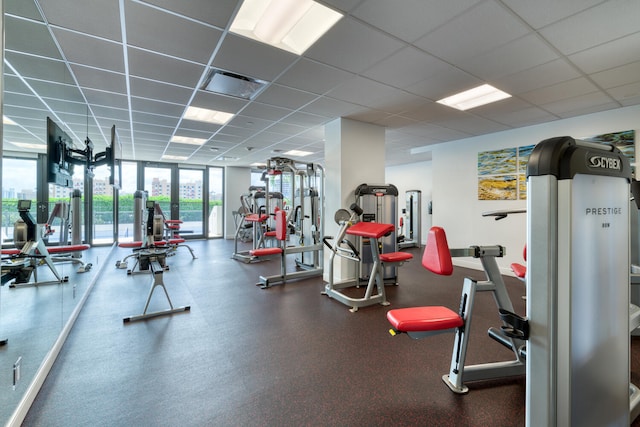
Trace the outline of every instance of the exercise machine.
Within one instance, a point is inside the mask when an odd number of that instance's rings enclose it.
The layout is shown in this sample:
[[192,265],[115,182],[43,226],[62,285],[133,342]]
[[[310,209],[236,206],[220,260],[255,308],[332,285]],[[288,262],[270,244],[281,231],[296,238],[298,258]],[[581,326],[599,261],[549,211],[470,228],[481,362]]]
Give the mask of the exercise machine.
[[[362,222],[371,222],[397,224],[397,205],[398,189],[393,185],[370,185],[365,183],[358,186],[354,191],[356,204],[361,207],[363,212],[360,218]],[[359,280],[368,281],[373,270],[374,261],[370,254],[374,253],[367,247],[372,243],[367,237],[358,237],[355,244],[359,249],[362,259],[359,265]],[[398,235],[395,225],[393,231],[376,241],[379,246],[378,252],[385,253],[398,252]],[[386,265],[383,272],[384,283],[397,284],[397,271],[395,265]]]
[[[147,231],[145,245],[133,250],[136,255],[136,263],[140,266],[140,270],[150,272],[152,276],[152,282],[142,314],[127,317],[123,318],[123,322],[127,323],[180,312],[190,311],[190,306],[174,307],[164,283],[163,276],[164,272],[169,269],[166,263],[167,252],[171,249],[167,247],[157,246],[154,240],[154,235],[157,231],[158,221],[154,221],[155,211],[155,202],[147,200],[146,202],[148,214],[146,225]],[[167,300],[169,305],[169,309],[152,312],[148,312],[148,310],[152,296],[157,287],[161,287]]]
[[[234,219],[236,223],[236,230],[234,236],[234,251],[232,255],[232,259],[248,263],[263,261],[264,259],[250,254],[250,251],[265,247],[265,240],[266,236],[269,207],[265,186],[251,186],[248,193],[242,194],[240,198],[241,206],[236,212]],[[238,246],[239,242],[247,242],[252,241],[252,248],[241,251]]]
[[527,204],[527,307],[529,336],[527,356],[526,426],[599,426],[608,425],[627,426],[638,414],[639,391],[630,382],[630,370],[629,231],[629,185],[631,170],[628,160],[618,149],[611,146],[582,141],[569,137],[558,137],[542,141],[532,150],[527,168],[528,185]]
[[421,190],[409,190],[405,192],[406,203],[406,207],[403,211],[403,215],[401,218],[401,234],[398,238],[398,248],[420,247],[421,231]]
[[[378,304],[385,306],[390,304],[386,298],[383,273],[384,269],[384,263],[393,264],[401,264],[411,259],[413,255],[403,252],[397,252],[379,253],[379,240],[395,231],[395,225],[372,222],[356,222],[364,211],[355,203],[350,206],[351,213],[344,209],[339,209],[334,216],[336,223],[340,226],[336,238],[326,236],[322,241],[331,251],[329,262],[328,282],[322,294],[334,299],[350,307],[350,312],[357,312],[358,308]],[[343,291],[347,288],[359,287],[360,283],[358,279],[336,283],[334,277],[334,264],[337,256],[360,264],[362,260],[361,252],[351,241],[346,239],[346,235],[367,239],[370,252],[371,265],[372,271],[366,275],[369,277],[363,297],[350,296]]]
[[442,306],[429,306],[402,308],[390,310],[386,316],[392,326],[390,332],[393,337],[403,332],[416,339],[443,333],[453,333],[455,336],[449,373],[442,377],[445,384],[455,393],[462,394],[469,392],[465,382],[479,381],[525,375],[525,343],[524,338],[505,333],[504,329],[492,327],[488,331],[489,336],[509,349],[513,355],[512,360],[470,365],[465,365],[469,340],[469,332],[472,322],[473,306],[477,292],[490,292],[497,306],[496,316],[500,312],[513,313],[513,306],[497,263],[497,258],[503,257],[506,251],[503,246],[471,246],[467,248],[455,249],[449,248],[444,229],[440,227],[432,227],[429,231],[428,237],[422,260],[423,267],[436,274],[448,276],[453,273],[452,257],[472,257],[480,259],[486,276],[486,281],[478,281],[468,277],[464,279],[460,303],[458,311]]
[[[62,276],[56,268],[49,251],[41,237],[43,231],[30,213],[31,200],[18,200],[18,209],[21,221],[14,233],[14,239],[25,240],[18,243],[21,247],[14,249],[2,249],[2,284],[13,281],[11,287],[35,286],[56,283],[56,284],[68,282],[68,276]],[[37,266],[41,263],[46,264],[57,279],[53,281],[38,282],[37,273]],[[66,247],[54,247],[50,250],[65,250]],[[34,281],[30,281],[33,275]]]

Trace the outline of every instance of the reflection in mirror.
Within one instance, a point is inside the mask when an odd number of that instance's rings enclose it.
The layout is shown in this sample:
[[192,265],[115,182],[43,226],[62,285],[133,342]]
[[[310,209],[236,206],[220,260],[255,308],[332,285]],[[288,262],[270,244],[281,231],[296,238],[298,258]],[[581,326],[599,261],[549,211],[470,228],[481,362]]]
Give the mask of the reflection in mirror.
[[[1,238],[4,251],[16,249],[17,199],[29,199],[33,201],[30,212],[36,220],[39,229],[46,230],[40,214],[43,205],[46,218],[57,203],[70,204],[68,187],[63,189],[44,183],[44,179],[37,179],[36,171],[42,171],[46,151],[46,118],[50,117],[69,134],[77,148],[82,149],[88,137],[93,143],[95,152],[105,151],[108,131],[98,126],[92,112],[87,108],[84,96],[75,84],[76,80],[54,38],[54,32],[41,15],[42,6],[40,0],[0,0],[4,10],[4,61],[2,163],[2,185]],[[52,266],[26,263],[38,275],[32,274],[26,282],[55,281],[50,285],[28,286],[12,286],[9,281],[0,287],[0,339],[8,337],[8,343],[0,348],[0,423],[5,424],[17,408],[48,353],[54,345],[58,345],[61,332],[107,258],[111,247],[93,248],[83,252],[79,259],[71,255],[52,263]],[[69,223],[64,224],[64,214],[45,236],[51,244],[63,242],[62,234]],[[84,236],[84,221],[80,220],[79,233]],[[82,182],[84,172],[80,170],[77,182]],[[85,204],[79,203],[80,215]],[[82,270],[90,263],[92,268]],[[38,232],[36,240],[43,235]]]

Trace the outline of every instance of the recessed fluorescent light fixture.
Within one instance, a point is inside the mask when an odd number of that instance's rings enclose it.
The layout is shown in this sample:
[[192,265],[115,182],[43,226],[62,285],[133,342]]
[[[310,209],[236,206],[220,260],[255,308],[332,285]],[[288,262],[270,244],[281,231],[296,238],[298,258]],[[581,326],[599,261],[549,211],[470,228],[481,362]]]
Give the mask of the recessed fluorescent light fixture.
[[511,97],[511,95],[496,88],[488,84],[485,84],[480,86],[437,101],[439,103],[463,111]]
[[3,116],[3,124],[8,125],[17,125],[17,123],[11,119],[4,115]]
[[203,145],[208,140],[203,138],[198,138],[179,136],[175,135],[171,138],[170,142],[185,144],[194,145]]
[[46,150],[47,146],[43,144],[30,143],[10,142],[14,145],[21,148],[25,149],[42,150]]
[[230,31],[293,53],[301,55],[336,23],[343,15],[312,0],[245,0],[230,27]]
[[162,156],[162,160],[173,160],[180,161],[187,160],[188,158],[188,156],[169,155],[166,155],[166,154]]
[[313,152],[310,152],[298,150],[290,150],[282,154],[286,155],[300,157],[308,156],[309,155],[313,154]]
[[249,77],[213,68],[211,68],[206,78],[204,84],[200,87],[204,90],[215,93],[251,100],[266,86],[267,82]]
[[189,106],[186,111],[183,118],[185,119],[205,122],[223,125],[227,123],[234,115],[234,114],[207,109],[191,106]]
[[239,159],[237,157],[229,156],[220,156],[216,158],[216,160],[223,161],[234,161]]

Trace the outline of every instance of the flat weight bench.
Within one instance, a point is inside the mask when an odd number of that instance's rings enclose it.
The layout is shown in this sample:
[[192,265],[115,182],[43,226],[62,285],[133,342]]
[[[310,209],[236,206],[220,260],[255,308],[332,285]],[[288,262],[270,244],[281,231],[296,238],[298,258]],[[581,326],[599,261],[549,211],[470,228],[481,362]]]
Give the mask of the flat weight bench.
[[[394,336],[400,333],[407,333],[411,338],[418,339],[437,334],[453,332],[455,337],[449,373],[441,378],[454,393],[468,393],[468,388],[462,381],[473,381],[525,375],[524,351],[525,337],[515,338],[504,325],[502,329],[490,328],[488,332],[489,336],[513,351],[516,360],[510,361],[488,363],[470,366],[465,366],[474,299],[477,291],[491,291],[501,316],[517,316],[513,314],[513,308],[495,258],[503,256],[505,250],[500,246],[483,247],[473,246],[467,249],[449,249],[444,229],[438,227],[431,227],[421,264],[428,270],[436,274],[448,276],[453,273],[452,256],[472,256],[481,259],[488,281],[480,282],[465,277],[458,313],[444,306],[430,306],[403,308],[390,310],[387,314],[387,318],[392,326],[390,333]],[[523,336],[529,333],[525,330]]]
[[[138,273],[134,270],[140,265],[140,251],[147,249],[150,250],[161,250],[166,256],[166,241],[154,241],[152,246],[144,247],[145,242],[141,241],[134,241],[132,242],[122,242],[117,245],[121,248],[133,249],[133,252],[125,257],[121,260],[116,262],[116,268],[123,269],[127,269],[127,275],[132,275]],[[132,268],[128,270],[128,259],[134,256],[135,262]],[[164,258],[162,258],[162,266],[166,271],[170,267],[164,263]],[[140,268],[140,273],[149,271],[148,266],[144,266],[147,268]]]

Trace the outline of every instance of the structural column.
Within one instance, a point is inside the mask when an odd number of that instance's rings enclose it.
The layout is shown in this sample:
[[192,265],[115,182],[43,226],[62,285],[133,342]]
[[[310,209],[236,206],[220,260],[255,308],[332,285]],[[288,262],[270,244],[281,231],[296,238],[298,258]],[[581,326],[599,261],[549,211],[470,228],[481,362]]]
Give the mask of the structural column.
[[[385,184],[385,128],[380,126],[343,118],[339,118],[327,124],[325,128],[325,210],[326,214],[325,223],[325,235],[334,237],[339,229],[333,218],[335,213],[338,209],[347,209],[355,200],[354,192],[357,186],[364,183],[371,184]],[[356,267],[354,263],[337,257],[334,266],[334,280],[338,282],[355,278],[356,272]],[[328,265],[330,251],[324,251],[324,266]],[[328,269],[324,268],[324,280],[328,281]]]

